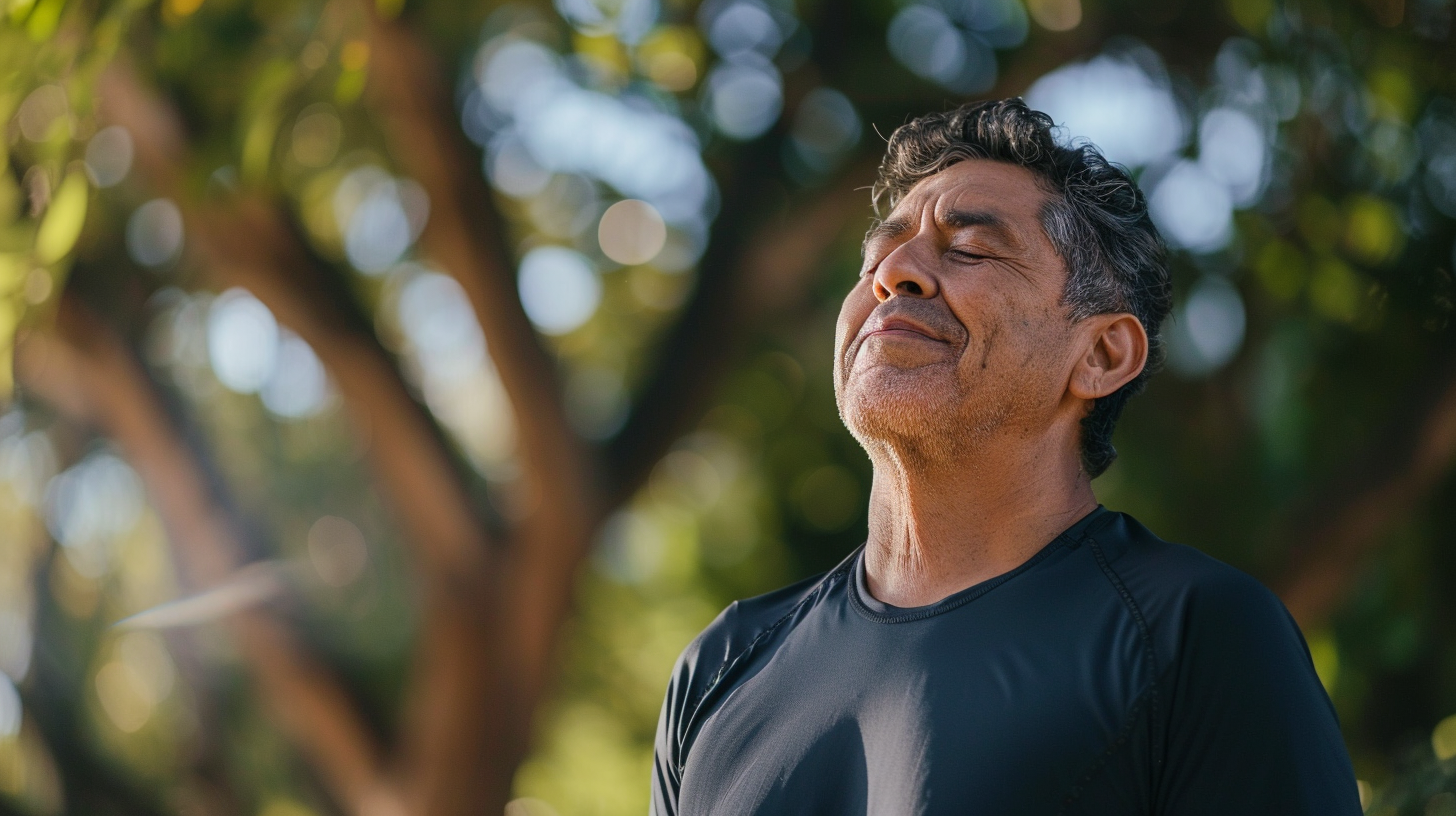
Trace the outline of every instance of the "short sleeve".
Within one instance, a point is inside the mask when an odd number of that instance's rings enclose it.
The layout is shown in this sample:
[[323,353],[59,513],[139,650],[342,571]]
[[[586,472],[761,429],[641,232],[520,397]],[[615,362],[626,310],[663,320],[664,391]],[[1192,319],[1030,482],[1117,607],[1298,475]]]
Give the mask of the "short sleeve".
[[1281,602],[1253,578],[1231,570],[1189,590],[1176,656],[1164,684],[1166,725],[1163,756],[1155,780],[1155,813],[1170,816],[1361,816],[1357,786],[1333,707],[1316,674],[1302,635]]
[[680,812],[679,797],[682,784],[682,770],[687,760],[689,730],[698,705],[711,682],[736,648],[739,602],[729,606],[683,650],[676,663],[666,692],[655,736],[651,801],[651,816],[675,816]]
[[695,641],[680,655],[669,683],[660,714],[655,737],[651,794],[651,816],[675,816],[679,812],[678,797],[681,786],[682,729],[690,694],[692,669],[697,655],[699,644]]

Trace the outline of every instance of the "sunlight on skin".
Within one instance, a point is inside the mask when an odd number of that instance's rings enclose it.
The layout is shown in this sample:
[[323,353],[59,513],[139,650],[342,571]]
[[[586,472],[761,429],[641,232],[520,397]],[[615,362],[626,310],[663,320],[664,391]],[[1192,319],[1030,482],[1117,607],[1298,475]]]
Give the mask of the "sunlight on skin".
[[897,606],[921,606],[1018,566],[1061,530],[1094,507],[1096,500],[1079,458],[1080,422],[1094,399],[1114,392],[1141,372],[1148,354],[1147,334],[1130,314],[1107,314],[1071,323],[1062,300],[1067,271],[1040,222],[1046,194],[1031,171],[1005,163],[968,159],[920,182],[868,237],[860,281],[844,300],[837,332],[835,381],[840,413],[875,465],[866,566],[870,589],[877,598]]

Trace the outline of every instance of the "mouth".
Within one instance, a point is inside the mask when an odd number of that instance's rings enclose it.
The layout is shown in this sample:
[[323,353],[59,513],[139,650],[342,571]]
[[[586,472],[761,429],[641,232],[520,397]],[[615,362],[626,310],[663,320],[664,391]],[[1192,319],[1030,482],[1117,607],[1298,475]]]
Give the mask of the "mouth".
[[[928,353],[937,358],[943,355],[931,351],[936,347],[952,345],[950,341],[918,322],[895,316],[868,324],[846,349],[843,356],[845,372],[855,368],[855,362],[868,344],[875,349],[870,353],[874,359],[886,362],[899,361],[897,365],[907,365],[912,360],[921,360],[914,367],[925,363],[924,356]],[[874,338],[877,342],[869,343]]]
[[933,340],[930,336],[918,331],[911,329],[894,327],[896,328],[883,328],[867,333],[864,337],[881,337],[898,336],[910,338],[917,338]]
[[896,318],[890,318],[872,330],[867,332],[863,335],[862,340],[872,337],[893,337],[916,338],[930,340],[936,342],[945,342],[924,328],[907,320]]

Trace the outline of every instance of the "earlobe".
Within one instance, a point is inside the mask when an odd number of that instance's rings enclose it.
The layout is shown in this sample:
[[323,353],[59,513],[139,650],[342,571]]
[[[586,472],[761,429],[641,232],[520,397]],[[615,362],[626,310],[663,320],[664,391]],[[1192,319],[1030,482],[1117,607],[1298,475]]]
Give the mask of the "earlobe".
[[1145,330],[1140,321],[1131,314],[1119,313],[1092,317],[1090,342],[1072,374],[1069,384],[1069,392],[1079,399],[1091,400],[1110,395],[1138,376],[1146,365],[1149,351],[1149,341]]

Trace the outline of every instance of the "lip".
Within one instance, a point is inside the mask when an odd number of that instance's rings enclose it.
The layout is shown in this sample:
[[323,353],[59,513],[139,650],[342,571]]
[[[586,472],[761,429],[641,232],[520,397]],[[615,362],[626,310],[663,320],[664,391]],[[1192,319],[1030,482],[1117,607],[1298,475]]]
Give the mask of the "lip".
[[912,335],[939,342],[942,341],[926,328],[912,321],[899,317],[891,317],[881,322],[874,329],[865,333],[864,338],[879,335]]

